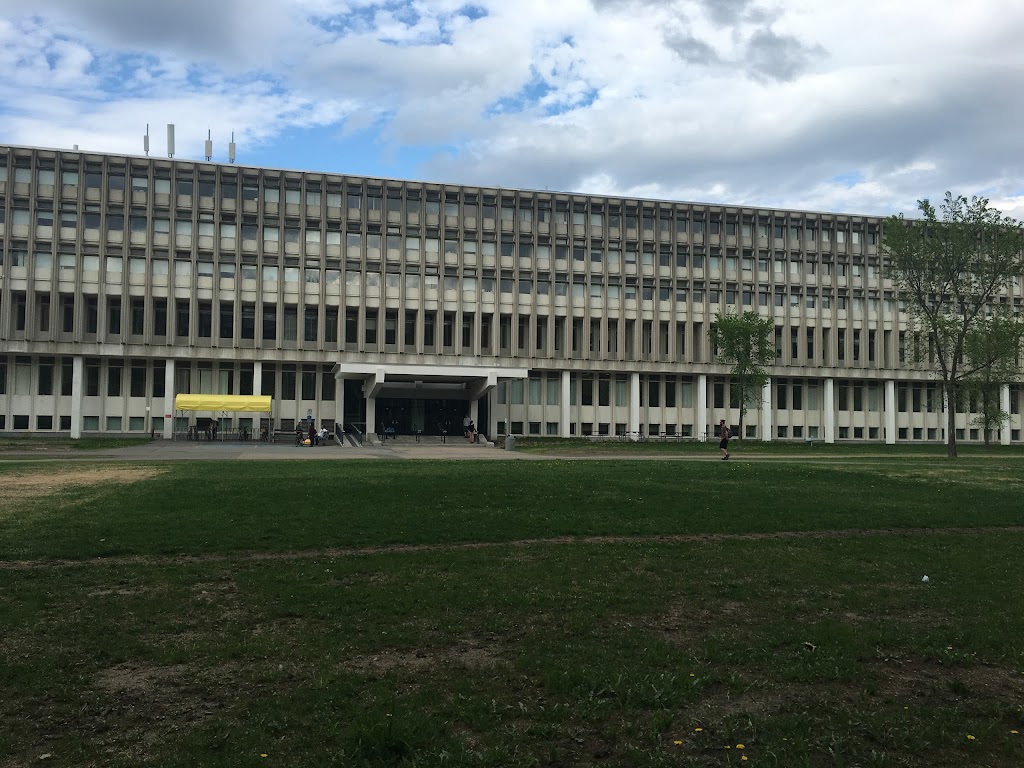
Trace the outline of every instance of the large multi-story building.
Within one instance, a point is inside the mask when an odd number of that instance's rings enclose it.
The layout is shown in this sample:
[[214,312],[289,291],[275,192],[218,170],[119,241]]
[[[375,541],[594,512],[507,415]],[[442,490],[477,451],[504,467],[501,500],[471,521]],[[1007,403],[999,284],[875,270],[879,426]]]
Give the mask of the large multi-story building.
[[[438,184],[61,150],[0,146],[0,433],[181,433],[193,415],[174,413],[177,393],[263,394],[272,396],[271,429],[289,429],[304,418],[374,432],[391,425],[400,433],[458,430],[467,413],[486,434],[674,436],[703,439],[721,417],[736,425],[740,405],[730,396],[729,367],[715,359],[707,331],[719,312],[754,310],[774,320],[777,355],[770,383],[749,410],[743,437],[758,439],[926,441],[945,438],[944,397],[932,374],[910,364],[918,338],[881,267],[879,219],[865,216]],[[1021,440],[1021,387],[1008,386],[1001,395],[1012,422],[999,433],[1002,443]],[[260,415],[217,413],[223,431],[252,424]],[[958,439],[980,439],[971,412],[957,414]],[[1019,280],[1007,300],[1022,303]]]

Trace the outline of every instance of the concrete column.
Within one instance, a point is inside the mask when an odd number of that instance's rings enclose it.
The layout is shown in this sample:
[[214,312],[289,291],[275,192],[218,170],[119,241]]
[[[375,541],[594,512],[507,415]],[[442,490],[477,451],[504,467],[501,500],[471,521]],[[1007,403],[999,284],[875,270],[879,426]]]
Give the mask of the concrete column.
[[344,433],[344,379],[340,373],[334,375],[336,381],[335,394],[335,419],[336,425],[340,425]]
[[376,398],[372,396],[366,397],[366,434],[368,438],[375,440],[376,430],[376,417],[375,410]]
[[760,412],[761,420],[761,441],[767,442],[772,440],[774,427],[773,422],[772,393],[772,383],[770,379],[762,386],[761,399],[761,408]]
[[258,396],[262,395],[262,362],[259,361],[254,362],[253,379],[253,395]]
[[696,423],[695,428],[698,440],[702,442],[707,440],[708,420],[707,393],[707,374],[702,374],[697,376],[697,388]]
[[567,370],[561,372],[560,415],[560,419],[559,434],[564,438],[570,437],[571,401],[571,372]]
[[[943,389],[942,394],[941,425],[938,431],[943,442],[947,441],[948,437],[946,434],[948,424],[949,406],[948,394]],[[955,423],[955,413],[954,415],[954,425]]]
[[498,409],[499,407],[497,394],[498,390],[497,383],[496,385],[488,391],[486,395],[489,402],[488,414],[489,412],[489,423],[486,433],[490,439],[495,440],[498,433],[497,426],[499,418]]
[[889,380],[885,382],[884,399],[885,442],[891,445],[896,443],[897,430],[896,427],[896,415],[897,411],[895,381]]
[[174,435],[174,407],[175,393],[174,389],[175,377],[175,361],[172,359],[167,359],[165,365],[165,398],[164,413],[163,438],[167,440],[172,440]]
[[470,399],[469,404],[469,417],[478,430],[480,426],[478,422],[479,418],[479,403],[478,399]]
[[824,413],[825,417],[824,432],[824,436],[825,442],[831,444],[835,442],[835,410],[834,387],[834,380],[830,378],[824,379]]
[[76,355],[73,359],[72,380],[71,423],[70,439],[80,439],[82,435],[82,407],[84,392],[84,358]]
[[[1010,412],[1010,388],[1008,384],[1004,384],[1001,388],[1000,393],[1000,407],[1003,412],[1009,416]],[[1011,423],[1009,420],[1000,427],[1000,443],[1003,445],[1010,445],[1011,441]]]
[[634,441],[638,439],[640,428],[640,377],[639,373],[630,373],[630,380],[628,430],[630,434],[630,439]]

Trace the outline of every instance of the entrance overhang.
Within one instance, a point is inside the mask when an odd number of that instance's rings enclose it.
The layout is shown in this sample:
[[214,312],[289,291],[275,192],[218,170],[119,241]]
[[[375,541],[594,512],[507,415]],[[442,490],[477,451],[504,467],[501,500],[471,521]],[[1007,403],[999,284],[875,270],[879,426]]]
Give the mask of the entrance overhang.
[[363,381],[363,395],[368,398],[393,397],[446,399],[474,401],[482,397],[495,387],[499,380],[526,379],[530,369],[496,366],[401,365],[397,364],[383,365],[360,363],[337,363],[333,370],[336,379],[355,379]]

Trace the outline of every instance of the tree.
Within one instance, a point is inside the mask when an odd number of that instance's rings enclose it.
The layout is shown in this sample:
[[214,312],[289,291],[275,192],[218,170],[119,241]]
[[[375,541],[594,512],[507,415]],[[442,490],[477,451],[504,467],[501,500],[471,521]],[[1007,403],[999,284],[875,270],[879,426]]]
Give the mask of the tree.
[[966,362],[977,371],[965,377],[961,385],[961,393],[977,401],[978,415],[972,423],[983,430],[985,445],[989,447],[992,432],[999,429],[1009,421],[1010,414],[1002,409],[1001,390],[1003,386],[1016,380],[1021,375],[1017,356],[1006,354],[1005,351],[1019,348],[1024,325],[1012,317],[996,316],[989,319],[984,329],[977,329],[968,336],[965,345]]
[[771,379],[764,367],[775,361],[774,326],[770,319],[762,318],[755,312],[747,311],[740,315],[718,314],[710,330],[710,336],[713,347],[717,349],[719,359],[732,365],[730,384],[731,393],[737,397],[740,405],[739,435],[743,435],[743,427],[747,404],[751,394],[760,390]]
[[[947,404],[947,456],[956,457],[955,405],[961,385],[1012,361],[1016,367],[1022,338],[1021,317],[1011,314],[1008,304],[999,303],[1000,295],[1011,286],[1013,278],[1024,274],[1024,233],[1019,222],[990,207],[987,198],[954,197],[948,191],[941,207],[941,219],[927,199],[918,202],[923,219],[905,220],[902,215],[888,218],[883,227],[882,253],[887,257],[886,273],[907,303],[911,314],[928,339],[928,360],[942,382]],[[968,354],[971,349],[987,351],[973,358]]]

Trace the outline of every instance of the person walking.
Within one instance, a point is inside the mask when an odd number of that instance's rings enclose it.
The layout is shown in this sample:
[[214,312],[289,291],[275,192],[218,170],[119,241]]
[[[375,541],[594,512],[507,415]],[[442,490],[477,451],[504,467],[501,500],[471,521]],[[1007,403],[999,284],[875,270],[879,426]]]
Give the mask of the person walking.
[[719,446],[722,453],[722,460],[728,460],[730,456],[728,449],[728,444],[730,437],[730,432],[723,418],[719,423],[720,435],[720,441]]

